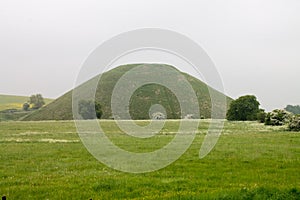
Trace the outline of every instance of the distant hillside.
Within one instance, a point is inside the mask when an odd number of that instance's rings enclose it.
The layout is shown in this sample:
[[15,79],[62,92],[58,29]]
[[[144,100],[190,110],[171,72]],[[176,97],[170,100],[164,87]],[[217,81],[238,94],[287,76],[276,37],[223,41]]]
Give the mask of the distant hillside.
[[[24,96],[6,95],[1,95],[0,93],[0,121],[17,120],[19,120],[34,111],[31,110],[29,111],[23,111],[23,104],[29,100],[29,97]],[[46,105],[53,101],[52,99],[47,99],[46,97],[45,101]]]
[[[180,107],[178,102],[173,93],[165,87],[155,84],[148,84],[150,85],[145,85],[136,90],[133,94],[130,101],[129,111],[133,119],[149,119],[149,108],[155,104],[161,104],[166,110],[168,118],[176,119],[181,118]],[[126,72],[141,64],[132,64],[130,65],[126,65],[120,66],[102,74],[101,79],[98,84],[96,95],[96,100],[102,104],[103,110],[103,119],[108,119],[112,117],[111,108],[111,98],[114,86],[117,82]],[[68,120],[73,119],[72,108],[72,90],[71,90],[48,105],[32,113],[24,118],[23,120]],[[211,101],[208,86],[201,81],[185,73],[179,72],[182,73],[189,82],[195,91],[199,103],[201,116],[205,118],[211,118]],[[97,75],[96,77],[81,85],[82,90],[86,90],[89,88],[89,84],[94,84],[98,77]],[[228,109],[228,105],[221,105],[219,100],[215,105],[220,112]],[[225,97],[223,94],[213,89],[213,95],[220,99]],[[145,64],[154,67],[162,67],[165,65],[157,64]],[[233,100],[229,97],[226,97],[228,103]],[[178,80],[176,87],[180,87],[180,80]],[[146,70],[144,74],[148,74]]]
[[[1,94],[0,95],[0,111],[8,109],[22,109],[23,104],[29,100],[29,97],[25,96],[6,95]],[[54,100],[46,98],[45,99],[45,103],[48,104],[52,101]]]

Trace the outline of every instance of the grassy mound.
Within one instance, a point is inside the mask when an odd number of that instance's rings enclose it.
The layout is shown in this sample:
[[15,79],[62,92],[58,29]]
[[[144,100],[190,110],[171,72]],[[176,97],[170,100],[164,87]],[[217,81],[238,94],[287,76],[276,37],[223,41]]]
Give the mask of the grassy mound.
[[[18,120],[31,113],[32,111],[33,110],[27,111],[23,111],[23,104],[29,100],[29,97],[25,96],[5,95],[0,94],[0,121],[17,120]],[[45,98],[44,100],[47,106],[47,104],[48,104],[53,100],[51,99]]]
[[[6,95],[4,95],[0,94],[0,111],[10,109],[22,109],[23,104],[29,100],[29,97],[25,96]],[[48,104],[53,100],[45,98],[45,103]]]
[[[180,107],[177,99],[171,91],[162,85],[154,84],[149,84],[141,87],[136,90],[131,97],[130,101],[129,112],[133,120],[134,119],[149,119],[149,110],[152,105],[159,104],[163,106],[166,110],[167,118],[172,119],[177,119],[181,118]],[[98,83],[97,91],[95,96],[96,100],[101,103],[103,111],[102,119],[108,119],[112,117],[111,104],[111,97],[115,86],[119,79],[127,72],[141,64],[132,64],[120,66],[102,74],[99,82]],[[229,103],[232,99],[217,91],[212,89],[210,94],[209,91],[209,86],[196,78],[185,73],[180,72],[190,84],[194,90],[198,98],[200,113],[203,118],[211,118],[211,100],[210,96],[213,95],[217,100],[214,105],[218,111],[217,116],[221,115],[222,111],[227,110],[227,105],[221,105],[221,99],[225,97]],[[72,90],[71,90],[48,105],[24,118],[24,120],[68,120],[73,119],[72,108]],[[79,86],[83,91],[88,90],[90,85],[98,81],[98,75],[92,79]],[[159,64],[146,64],[147,66],[154,67],[163,67],[167,65]],[[179,77],[174,77],[176,80],[176,87],[181,87],[181,81]],[[145,77],[149,71],[145,71]]]

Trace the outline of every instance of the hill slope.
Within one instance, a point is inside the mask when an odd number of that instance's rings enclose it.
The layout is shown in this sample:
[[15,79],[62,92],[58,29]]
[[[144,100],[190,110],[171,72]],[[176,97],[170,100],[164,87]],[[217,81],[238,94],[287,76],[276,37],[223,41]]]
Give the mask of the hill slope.
[[[1,94],[0,95],[0,112],[1,110],[12,109],[22,109],[23,103],[27,102],[29,99],[29,97],[25,96],[6,95]],[[52,101],[54,100],[46,98],[45,99],[45,103],[48,104]]]
[[[133,119],[149,119],[149,110],[152,105],[157,104],[161,104],[166,110],[168,118],[176,119],[181,118],[180,107],[175,95],[168,89],[162,85],[154,84],[149,84],[141,87],[134,92],[130,100],[129,111]],[[113,69],[107,72],[103,73],[99,82],[95,97],[102,105],[103,114],[102,118],[107,119],[112,117],[111,106],[111,98],[114,87],[119,79],[127,72],[141,64],[133,64],[129,65],[124,65]],[[72,108],[72,90],[71,90],[45,107],[32,113],[24,118],[23,120],[68,120],[73,119]],[[189,82],[196,94],[199,102],[201,116],[205,118],[211,118],[211,101],[208,87],[205,83],[187,74],[180,72]],[[80,87],[82,91],[88,91],[89,86],[99,80],[97,76],[81,85]],[[229,103],[232,99],[215,90],[211,91],[217,100],[225,97]],[[221,101],[217,101],[215,105],[222,114],[222,110],[227,110],[228,105],[221,105]],[[163,67],[167,65],[155,64],[146,64],[147,66],[154,67]],[[180,80],[178,80],[176,87],[180,87]],[[144,75],[148,75],[146,70]]]
[[[17,120],[19,120],[25,116],[33,112],[32,110],[28,111],[23,111],[23,103],[27,102],[29,99],[29,97],[23,96],[8,95],[4,95],[0,94],[0,121]],[[46,105],[50,103],[53,100],[51,99],[45,99],[44,98]]]

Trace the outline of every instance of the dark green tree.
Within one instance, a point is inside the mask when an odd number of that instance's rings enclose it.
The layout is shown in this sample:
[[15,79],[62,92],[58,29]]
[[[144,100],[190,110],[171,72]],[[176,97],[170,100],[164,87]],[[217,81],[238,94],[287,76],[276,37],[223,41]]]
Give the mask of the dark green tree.
[[24,111],[28,111],[30,107],[30,104],[27,102],[26,101],[23,105],[23,109]]
[[31,95],[29,101],[30,104],[33,104],[32,108],[34,109],[38,109],[42,107],[44,105],[45,105],[44,99],[43,98],[41,94],[37,94],[35,95]]
[[250,121],[257,120],[257,116],[260,111],[259,108],[260,103],[259,103],[254,95],[246,95],[241,97],[231,102],[229,110],[228,110],[226,118],[229,120],[236,121]]
[[261,123],[265,123],[266,118],[267,114],[264,109],[259,109],[259,111],[257,115],[257,120]]
[[78,111],[80,115],[81,115],[83,119],[93,119],[97,118],[100,119],[102,115],[102,111],[101,106],[99,102],[97,102],[90,100],[80,100],[78,104]]
[[95,106],[96,116],[99,120],[100,119],[103,113],[102,111],[102,107],[100,103],[95,101]]

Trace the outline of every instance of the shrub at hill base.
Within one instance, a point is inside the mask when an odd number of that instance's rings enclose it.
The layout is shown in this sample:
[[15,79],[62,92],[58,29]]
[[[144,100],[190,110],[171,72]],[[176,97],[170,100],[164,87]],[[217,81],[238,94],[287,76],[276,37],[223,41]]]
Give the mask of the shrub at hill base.
[[265,125],[280,126],[284,125],[289,123],[293,115],[293,114],[285,110],[277,109],[276,109],[271,112],[267,113],[265,121]]
[[98,102],[91,100],[80,100],[78,104],[78,113],[80,114],[83,119],[93,119],[97,118],[100,119],[102,115],[101,104]]
[[293,116],[288,125],[288,129],[291,131],[300,131],[300,115],[296,115],[298,116]]

